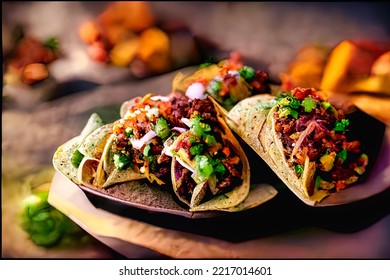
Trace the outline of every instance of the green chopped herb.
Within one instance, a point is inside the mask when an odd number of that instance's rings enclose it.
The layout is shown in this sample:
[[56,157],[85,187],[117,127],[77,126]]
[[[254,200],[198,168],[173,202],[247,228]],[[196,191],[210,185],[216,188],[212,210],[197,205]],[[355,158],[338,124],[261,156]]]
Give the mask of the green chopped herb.
[[125,130],[125,135],[131,138],[131,137],[135,136],[133,134],[133,128],[129,127],[128,126]]
[[237,102],[231,97],[233,96],[229,96],[223,100],[223,107],[228,110],[231,110]]
[[217,144],[216,138],[213,135],[209,134],[205,134],[203,138],[206,143],[208,146],[212,146],[216,144]]
[[300,175],[303,174],[304,169],[303,166],[304,165],[295,165],[294,169],[296,173]]
[[150,144],[149,144],[145,146],[143,151],[143,155],[146,157],[148,157],[149,153],[149,152],[151,148]]
[[279,104],[284,107],[288,107],[294,109],[298,109],[301,105],[300,101],[296,98],[294,97],[288,96],[280,100],[278,104]]
[[301,104],[304,108],[304,111],[309,113],[310,112],[316,107],[316,103],[314,99],[309,96],[310,97],[307,97],[303,100]]
[[169,136],[170,132],[170,130],[167,122],[164,117],[159,117],[161,118],[158,118],[154,127],[154,131],[156,132],[157,136],[163,139],[167,138]]
[[347,119],[343,119],[340,121],[336,121],[334,130],[336,131],[343,132],[347,129],[346,128],[349,124],[349,120]]
[[319,176],[317,176],[315,180],[315,188],[317,189],[321,187],[321,182],[324,180]]
[[332,106],[329,102],[325,101],[323,102],[321,102],[321,106],[325,108],[326,109],[328,109],[332,107]]
[[46,189],[34,192],[23,200],[23,208],[21,213],[20,211],[19,221],[22,229],[28,233],[30,238],[36,245],[44,247],[52,247],[60,243],[67,235],[69,239],[71,233],[82,233],[81,229],[66,216],[47,202],[49,190]]
[[57,38],[55,37],[51,37],[49,38],[44,42],[44,46],[46,47],[54,50],[58,48],[59,44],[59,42]]
[[282,107],[282,108],[279,114],[280,117],[286,117],[290,116],[290,115],[296,119],[298,119],[298,113],[297,111],[292,109],[288,107]]
[[197,171],[199,175],[201,180],[207,179],[213,172],[213,167],[209,160],[209,158],[203,155],[200,155],[196,156],[196,171]]
[[203,138],[205,133],[212,131],[211,126],[208,124],[202,122],[202,118],[199,116],[195,116],[191,121],[191,130],[195,135],[196,136],[200,138]]
[[205,149],[204,144],[202,143],[197,143],[193,145],[190,148],[190,153],[193,155],[202,155],[204,153]]
[[256,73],[254,69],[252,67],[248,66],[244,66],[240,68],[238,72],[239,72],[240,75],[245,81],[250,82],[254,80]]
[[344,161],[345,163],[345,161],[347,157],[347,151],[348,150],[344,149],[343,150],[338,153],[337,152],[336,158],[340,158],[343,164]]
[[123,170],[131,166],[131,162],[130,157],[129,157],[124,154],[121,154],[118,153],[114,154],[114,163],[115,167],[119,170]]
[[200,64],[198,68],[199,69],[205,68],[213,64],[210,62],[206,62],[201,64]]
[[211,80],[208,86],[206,91],[210,94],[215,98],[220,101],[221,97],[220,98],[219,93],[222,88],[222,82],[218,80],[214,79],[212,80]]
[[225,174],[226,170],[225,166],[222,164],[220,160],[216,159],[213,163],[214,174],[215,173],[217,173],[223,175]]

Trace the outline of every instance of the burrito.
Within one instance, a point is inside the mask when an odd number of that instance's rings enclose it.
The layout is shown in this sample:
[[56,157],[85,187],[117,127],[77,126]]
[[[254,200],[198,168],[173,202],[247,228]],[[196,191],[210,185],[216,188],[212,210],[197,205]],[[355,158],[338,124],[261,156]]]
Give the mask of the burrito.
[[348,134],[349,126],[349,120],[343,110],[338,110],[328,102],[324,93],[311,88],[296,88],[289,92],[281,92],[276,96],[265,94],[254,96],[241,101],[227,114],[227,122],[231,128],[247,142],[253,149],[271,168],[278,176],[301,200],[310,205],[314,205],[320,202],[326,197],[342,190],[358,182],[366,171],[368,163],[368,157],[362,150],[362,143],[357,139],[350,139]]

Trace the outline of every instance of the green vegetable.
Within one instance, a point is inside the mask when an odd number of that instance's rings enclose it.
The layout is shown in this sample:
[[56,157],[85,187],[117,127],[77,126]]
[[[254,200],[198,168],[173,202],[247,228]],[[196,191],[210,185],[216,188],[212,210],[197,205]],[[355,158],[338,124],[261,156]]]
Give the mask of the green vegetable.
[[198,155],[197,157],[196,155],[196,170],[199,176],[199,178],[201,181],[205,180],[210,176],[211,176],[214,170],[212,165],[207,156],[202,155]]
[[76,150],[73,155],[71,159],[71,164],[76,168],[78,168],[81,162],[84,157],[84,156],[80,151],[76,149]]
[[328,109],[332,107],[332,106],[329,102],[325,101],[323,102],[321,102],[321,106],[325,108],[326,109]]
[[47,202],[48,194],[48,190],[39,190],[23,200],[23,209],[20,215],[20,219],[19,221],[22,229],[28,233],[31,239],[36,245],[46,247],[51,247],[60,243],[66,235],[73,233],[84,234],[80,228],[67,217]]
[[298,113],[297,111],[292,109],[288,107],[283,107],[280,111],[279,116],[282,117],[286,117],[290,116],[290,115],[296,119],[298,119]]
[[169,136],[170,132],[170,130],[167,122],[164,117],[159,117],[161,118],[158,118],[154,127],[154,131],[156,132],[157,136],[163,139],[167,138]]
[[222,88],[222,82],[218,80],[214,79],[212,80],[211,80],[206,90],[206,91],[219,101],[222,101],[220,95],[219,97],[219,93]]
[[347,129],[346,128],[349,124],[349,120],[347,119],[343,119],[340,121],[336,121],[334,130],[336,131],[343,132]]
[[204,138],[202,137],[208,132],[212,131],[211,126],[208,124],[202,122],[202,118],[199,116],[195,116],[191,121],[191,130],[195,135],[196,136],[200,138]]
[[193,145],[190,148],[190,153],[193,155],[202,155],[204,153],[205,149],[204,144],[202,143],[197,143]]
[[278,104],[279,104],[284,107],[288,107],[294,109],[298,109],[301,105],[300,101],[296,98],[294,97],[288,96],[280,100]]
[[222,103],[223,103],[223,107],[228,110],[231,110],[234,106],[236,104],[236,100],[231,97],[233,96],[228,96],[228,97],[224,99]]
[[58,39],[55,37],[51,37],[49,38],[44,42],[44,46],[51,49],[55,50],[58,49],[59,43]]
[[337,152],[336,158],[340,158],[342,161],[342,163],[346,160],[347,156],[347,151],[348,150],[344,149],[343,150],[338,153]]
[[248,66],[243,66],[243,67],[238,70],[240,71],[238,71],[241,77],[244,78],[245,81],[250,82],[254,80],[256,72],[255,71],[252,67]]
[[125,135],[131,138],[134,136],[133,132],[133,128],[129,127],[128,126],[125,130]]
[[315,180],[315,188],[317,189],[321,187],[321,182],[324,180],[319,176],[317,176]]
[[130,159],[127,155],[119,153],[115,153],[113,157],[114,159],[114,163],[115,167],[119,170],[123,170],[129,167],[132,163]]
[[314,99],[309,96],[310,97],[307,97],[303,100],[301,104],[304,108],[304,111],[309,113],[310,112],[316,107],[316,103]]
[[149,143],[148,145],[145,146],[143,152],[143,154],[146,158],[148,155],[151,147]]
[[304,169],[303,166],[304,165],[295,165],[294,169],[297,174],[299,175],[303,174]]

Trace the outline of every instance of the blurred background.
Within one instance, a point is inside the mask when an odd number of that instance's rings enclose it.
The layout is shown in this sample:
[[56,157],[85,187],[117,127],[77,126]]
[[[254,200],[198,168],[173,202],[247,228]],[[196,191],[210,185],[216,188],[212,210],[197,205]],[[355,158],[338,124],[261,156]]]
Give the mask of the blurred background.
[[[170,93],[172,80],[177,72],[190,73],[203,63],[220,61],[234,51],[242,55],[246,64],[267,73],[272,84],[287,89],[296,86],[311,86],[328,90],[341,98],[341,103],[358,106],[388,126],[390,118],[390,69],[390,29],[389,4],[382,2],[193,2],[116,2],[108,1],[44,2],[2,1],[3,77],[2,122],[2,256],[7,258],[42,257],[83,257],[90,258],[122,257],[82,231],[67,224],[59,229],[54,230],[46,224],[40,226],[43,231],[56,232],[50,244],[39,243],[39,237],[31,240],[34,222],[51,217],[52,221],[63,224],[66,218],[57,213],[48,212],[44,218],[25,213],[26,198],[39,194],[42,202],[54,171],[51,164],[52,155],[60,144],[79,134],[91,112],[98,112],[108,122],[119,118],[119,105],[132,97],[150,92],[164,95]],[[20,212],[28,216],[23,225],[19,222]],[[71,249],[72,238],[84,241]],[[351,79],[351,69],[358,69],[354,75]],[[44,204],[33,207],[48,207]]]

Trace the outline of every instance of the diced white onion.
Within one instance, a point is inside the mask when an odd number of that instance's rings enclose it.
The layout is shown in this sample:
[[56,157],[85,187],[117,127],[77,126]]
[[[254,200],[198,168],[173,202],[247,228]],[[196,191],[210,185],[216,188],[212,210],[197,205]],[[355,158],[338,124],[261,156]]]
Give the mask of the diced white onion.
[[181,118],[181,121],[186,125],[189,127],[191,127],[191,123],[190,119],[186,118]]
[[155,132],[152,130],[151,130],[145,134],[141,139],[130,138],[131,143],[134,148],[139,150],[144,146],[142,145],[147,144],[156,136],[157,136],[156,132]]
[[239,76],[240,75],[238,71],[234,70],[229,70],[228,73],[229,74],[233,76]]
[[176,159],[180,164],[181,165],[185,168],[192,172],[193,173],[196,171],[190,166],[183,161],[178,157],[176,157]]
[[174,127],[170,130],[172,130],[178,131],[182,133],[186,131],[187,131],[187,129],[182,127]]
[[205,95],[205,89],[202,83],[192,83],[187,89],[185,95],[191,99],[204,99],[208,96]]
[[154,107],[150,109],[146,112],[146,114],[148,118],[152,118],[154,116],[159,117],[159,109],[155,107]]

